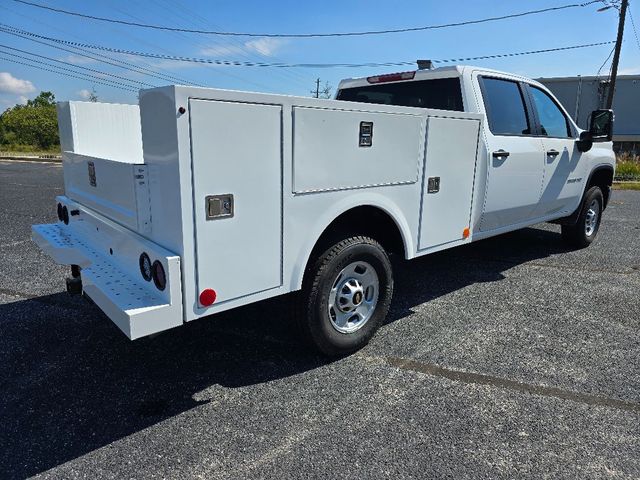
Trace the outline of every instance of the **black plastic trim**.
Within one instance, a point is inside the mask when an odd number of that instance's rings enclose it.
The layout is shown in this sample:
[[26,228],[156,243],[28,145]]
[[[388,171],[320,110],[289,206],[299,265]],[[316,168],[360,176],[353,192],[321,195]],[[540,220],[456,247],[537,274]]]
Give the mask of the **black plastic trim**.
[[[579,205],[573,213],[565,217],[560,218],[551,222],[554,223],[564,225],[575,225],[576,223],[582,207],[582,202],[585,194],[591,183],[594,174],[600,171],[610,171],[613,176],[614,171],[613,167],[609,165],[600,165],[593,169],[589,175],[583,191]],[[611,186],[609,186],[609,192],[603,192],[604,202],[603,207],[603,211],[605,210],[611,195]]]

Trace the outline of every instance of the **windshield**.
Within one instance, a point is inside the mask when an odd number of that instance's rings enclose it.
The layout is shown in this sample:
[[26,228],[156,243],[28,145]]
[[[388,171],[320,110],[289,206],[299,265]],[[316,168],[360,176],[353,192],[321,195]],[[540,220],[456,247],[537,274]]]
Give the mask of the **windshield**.
[[344,89],[340,90],[337,95],[338,100],[352,101],[366,103],[431,108],[458,111],[464,111],[459,77],[416,81],[384,83]]

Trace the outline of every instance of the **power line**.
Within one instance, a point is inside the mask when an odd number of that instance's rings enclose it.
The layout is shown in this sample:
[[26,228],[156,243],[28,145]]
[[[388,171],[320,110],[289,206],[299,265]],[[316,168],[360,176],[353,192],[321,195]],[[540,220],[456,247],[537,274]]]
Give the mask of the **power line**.
[[[183,84],[194,84],[192,81],[183,79],[183,78],[161,72],[163,69],[159,67],[155,70],[146,67],[152,66],[146,62],[139,62],[135,65],[119,59],[102,54],[96,53],[94,54],[109,60],[120,63],[129,67],[133,67],[130,69],[135,72],[165,81],[176,82]],[[58,26],[50,24],[32,16],[25,15],[22,13],[11,9],[3,5],[0,5],[1,9],[5,10],[11,14],[19,16],[28,20],[28,21],[37,23],[44,26],[61,32],[63,31]],[[72,46],[85,53],[91,53],[84,49]],[[78,39],[77,32],[68,32]],[[128,36],[127,32],[121,32],[122,35]]]
[[[97,53],[89,55],[85,53],[81,53],[75,50],[71,50],[58,45],[53,45],[44,41],[39,40],[35,38],[29,38],[32,37],[38,37],[37,35],[11,27],[5,29],[5,25],[0,23],[0,32],[6,33],[23,38],[44,45],[51,47],[77,55],[120,68],[138,73],[144,73],[128,67],[100,58],[101,55]],[[72,48],[79,48],[71,45]],[[55,43],[61,43],[60,41]],[[40,37],[43,38],[47,37]]]
[[[86,47],[82,43],[69,41],[41,35],[4,24],[0,23],[0,31],[9,34],[23,38],[51,47],[55,48],[98,61],[127,70],[133,71],[144,74],[146,72],[140,72],[134,68],[129,68],[98,57],[111,58],[103,54],[95,52],[91,52],[91,54],[81,53],[58,45],[54,45],[46,42],[53,42],[58,44],[62,44],[68,47],[86,51]],[[123,51],[120,52],[115,49],[102,48],[96,45],[94,49],[129,55]],[[195,82],[185,82],[178,79],[178,83],[199,86],[204,86]],[[114,61],[126,64],[128,63],[119,60]],[[148,57],[151,58],[162,59],[162,57]],[[169,79],[172,84],[177,81]],[[166,79],[159,77],[158,78],[166,81]],[[250,81],[248,82],[262,87]],[[146,74],[152,76],[156,75]]]
[[[118,25],[105,25],[107,30],[114,33],[118,37],[126,37],[136,42],[141,42],[153,48],[157,48],[165,53],[172,54],[164,46],[157,43],[148,38],[145,31],[138,31],[120,28]],[[189,80],[173,75],[166,75],[166,72],[164,75],[173,78],[172,83],[177,82],[181,84],[191,85],[195,85],[194,80]],[[133,0],[129,0],[127,4],[127,10],[122,10],[116,5],[111,6],[119,13],[131,16],[127,11],[131,9]],[[157,67],[149,62],[142,62],[149,66]],[[150,11],[149,7],[145,5],[144,11]],[[139,38],[136,34],[142,33],[142,38]],[[53,21],[58,20],[58,17],[53,16]],[[171,44],[171,42],[166,42],[167,44]]]
[[[126,35],[146,45],[152,45],[152,49],[171,55],[176,52],[166,50],[165,45],[169,43],[173,45],[177,42],[165,42],[160,45],[148,38],[148,31],[143,29],[124,29],[118,25],[107,24],[108,27],[121,31]],[[218,76],[224,76],[235,80],[236,85],[239,81],[245,84],[249,84],[263,90],[269,90],[270,88],[258,81],[251,80],[239,72],[231,72],[226,69],[219,69],[211,74]],[[197,38],[178,32],[167,32],[167,34],[184,39],[188,45],[195,47],[203,40],[210,40],[210,38]],[[136,21],[141,21],[141,18],[133,15],[130,11],[134,9],[134,3],[138,0],[129,0],[128,7],[124,10],[114,6],[115,11],[129,19]],[[155,5],[150,10],[147,4],[144,9],[145,12],[150,11],[154,11],[154,18],[162,14]],[[183,12],[178,15],[173,15],[173,21],[181,17]],[[214,43],[216,39],[221,40],[223,37],[214,37]],[[208,81],[212,82],[215,80],[211,79]],[[150,0],[144,0],[148,3]],[[210,48],[210,45],[205,46]]]
[[[255,39],[248,41],[239,37],[202,37],[198,38],[188,34],[177,32],[170,32],[174,35],[186,40],[189,45],[199,45],[204,51],[213,47],[221,51],[237,52],[241,55],[243,60],[254,60],[258,58],[263,61],[283,61],[275,55],[273,51],[265,52],[260,48],[256,48],[255,43],[261,41]],[[203,28],[222,29],[222,27],[201,16],[198,12],[180,0],[153,0],[156,5],[168,14],[163,18],[169,18],[173,21],[186,21],[185,25]],[[310,76],[295,70],[282,70],[278,73],[285,81],[295,82],[306,87],[310,81]],[[215,73],[228,74],[225,69]],[[278,39],[271,39],[278,42]],[[138,2],[141,0],[132,0]],[[246,83],[248,80],[243,79]]]
[[600,67],[597,72],[596,77],[599,77],[601,71],[609,60],[613,54],[615,48],[616,47],[612,48],[609,54],[606,58],[605,60]]
[[[110,87],[137,93],[139,91],[134,89],[121,87],[105,83],[97,77],[87,75],[87,77],[93,77],[93,79],[84,78],[79,76],[49,69],[41,67],[43,65],[47,65],[43,62],[31,61],[37,65],[34,65],[20,61],[0,56],[0,59],[10,62],[30,67],[35,68],[41,71],[45,71],[72,78],[81,79],[79,80],[88,81]],[[7,54],[9,53],[3,52],[1,52]],[[56,68],[61,68],[59,67],[53,67]]]
[[[211,41],[221,49],[230,48],[232,52],[238,50],[243,60],[254,60],[258,58],[263,61],[280,62],[285,61],[277,57],[273,51],[265,52],[257,43],[264,41],[253,39],[249,40],[239,37],[221,37],[210,36],[197,38],[197,43],[206,49],[211,48]],[[176,22],[176,17],[182,21],[186,21],[188,26],[192,26],[196,28],[206,28],[222,30],[221,26],[200,15],[197,9],[193,9],[182,0],[154,0],[165,5],[166,10],[171,12],[169,18]],[[285,80],[302,85],[307,88],[312,76],[295,70],[284,69],[277,73]],[[195,36],[184,33],[173,32],[174,35],[178,35],[188,41],[193,42]],[[283,39],[269,39],[276,43]],[[205,43],[198,41],[202,39]]]
[[0,47],[11,50],[23,53],[32,56],[37,57],[58,63],[70,66],[74,68],[79,69],[90,71],[96,73],[100,75],[104,75],[112,77],[132,83],[146,86],[151,87],[155,87],[156,85],[151,84],[144,82],[134,80],[114,74],[91,68],[80,65],[73,64],[73,63],[60,60],[46,56],[34,53],[6,45],[0,44]]
[[114,84],[112,86],[125,87],[135,89],[137,90],[135,86],[96,76],[86,73],[80,72],[43,61],[38,60],[29,58],[25,58],[20,55],[9,52],[4,51],[0,49],[0,53],[14,57],[16,57],[21,60],[34,63],[48,66],[65,72],[69,72],[75,75],[80,75],[88,78],[83,79],[91,81],[98,79],[105,84]]
[[478,60],[499,58],[530,55],[534,54],[549,53],[554,52],[587,48],[606,45],[615,43],[615,40],[595,43],[578,45],[537,50],[500,54],[453,59],[441,60],[431,60],[435,63],[447,63],[464,62]]
[[640,50],[640,41],[638,35],[633,17],[630,8],[628,11],[631,22],[632,27],[637,45]]
[[[122,54],[175,61],[208,64],[231,66],[258,67],[293,68],[349,68],[372,67],[401,66],[414,65],[416,61],[382,62],[356,63],[276,63],[230,60],[226,60],[190,57],[177,56],[121,49],[98,45],[73,42],[40,35],[29,32],[23,32],[27,35],[67,45],[78,46],[85,48],[101,50]],[[437,60],[431,60],[435,63],[450,63],[518,56],[555,52],[600,46],[616,42],[610,41],[602,42],[519,52]]]
[[99,62],[108,64],[132,72],[156,78],[163,81],[183,83],[187,84],[190,83],[176,77],[151,70],[140,65],[135,65],[122,60],[113,58],[97,52],[89,52],[85,49],[71,45],[68,46],[77,50],[71,50],[44,42],[38,41],[28,37],[33,37],[35,34],[6,24],[0,23],[0,31],[9,34],[30,40],[51,47],[66,51],[72,54],[84,57]]
[[[184,62],[233,66],[291,68],[349,68],[372,67],[401,66],[414,65],[416,61],[382,62],[356,63],[304,63],[258,62],[187,57],[135,51],[92,44],[80,43],[41,35],[19,29],[22,34],[30,37],[34,37],[66,45],[112,52],[113,53]],[[607,41],[595,43],[528,51],[459,58],[431,60],[435,63],[450,63],[518,56],[570,50],[600,46],[615,43],[614,41]],[[3,31],[2,24],[0,24],[0,31]]]
[[58,13],[92,20],[150,29],[187,33],[227,36],[258,37],[287,38],[311,38],[379,35],[423,31],[470,25],[522,17],[573,8],[580,8],[596,3],[600,3],[600,0],[592,0],[587,2],[568,4],[560,6],[522,12],[512,14],[445,24],[440,24],[416,27],[410,27],[394,29],[377,30],[353,32],[309,33],[296,34],[274,33],[234,32],[224,31],[191,29],[135,22],[86,14],[43,5],[25,0],[13,0],[15,2]]

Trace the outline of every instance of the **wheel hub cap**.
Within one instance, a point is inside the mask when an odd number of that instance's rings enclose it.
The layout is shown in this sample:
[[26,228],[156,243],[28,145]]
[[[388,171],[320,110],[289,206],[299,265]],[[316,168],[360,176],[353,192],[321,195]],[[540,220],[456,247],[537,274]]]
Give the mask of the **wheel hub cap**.
[[354,310],[361,304],[364,297],[364,289],[361,282],[354,278],[348,278],[337,290],[337,306],[340,311],[345,312],[349,312]]
[[373,314],[378,301],[379,289],[379,282],[377,274],[373,267],[368,262],[353,262],[343,269],[335,279],[329,295],[328,308],[328,315],[333,327],[340,333],[352,333],[363,327]]

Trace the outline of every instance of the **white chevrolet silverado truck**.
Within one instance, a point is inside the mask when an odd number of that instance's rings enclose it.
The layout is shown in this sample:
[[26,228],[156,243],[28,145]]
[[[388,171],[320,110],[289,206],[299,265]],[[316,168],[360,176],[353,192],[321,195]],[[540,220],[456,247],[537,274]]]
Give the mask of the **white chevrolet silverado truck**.
[[543,222],[560,222],[564,239],[576,247],[587,247],[596,236],[610,193],[615,164],[611,141],[613,114],[609,109],[592,112],[589,131],[581,131],[545,86],[524,77],[474,67],[460,66],[343,80],[333,100],[177,86],[169,86],[140,91],[139,106],[76,102],[60,103],[58,112],[63,161],[65,194],[56,198],[59,223],[33,226],[33,240],[58,263],[72,265],[66,288],[89,296],[131,340],[152,334],[222,311],[297,290],[296,319],[309,342],[326,355],[344,355],[363,347],[382,324],[391,303],[394,282],[390,254],[410,259]]

